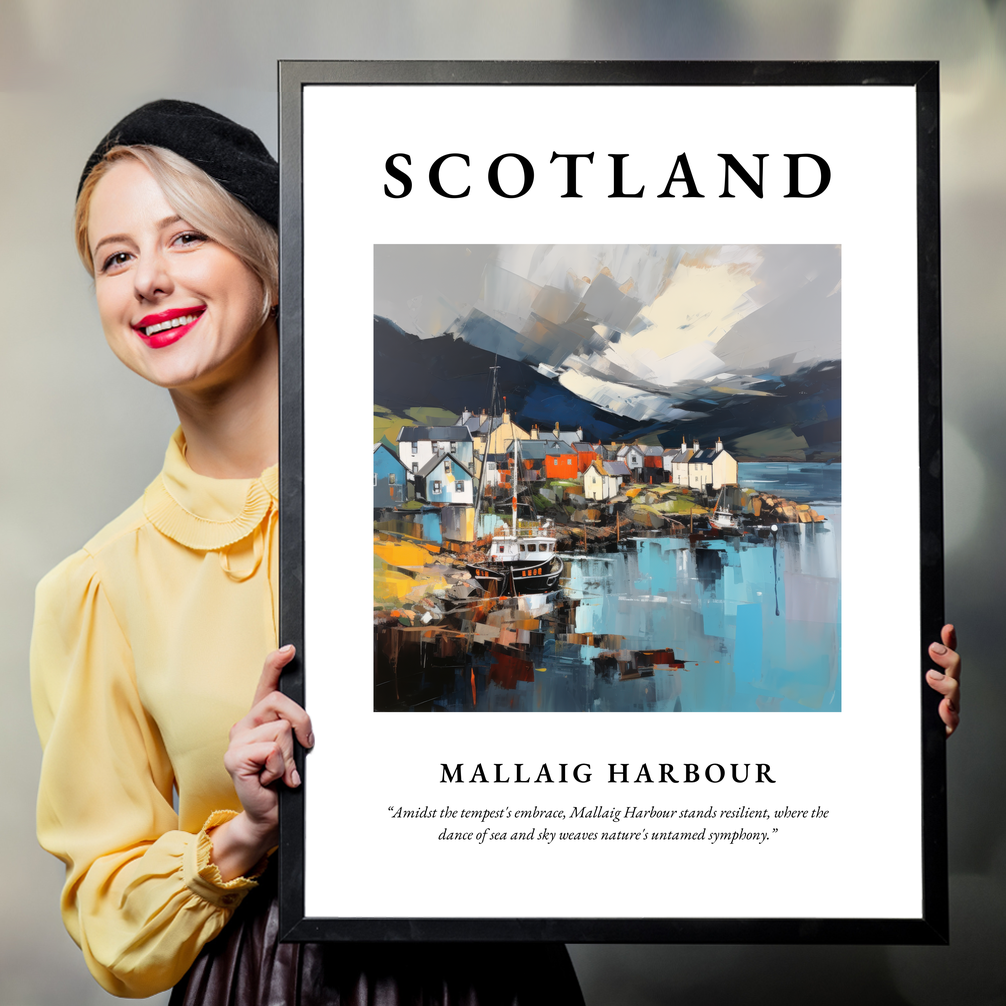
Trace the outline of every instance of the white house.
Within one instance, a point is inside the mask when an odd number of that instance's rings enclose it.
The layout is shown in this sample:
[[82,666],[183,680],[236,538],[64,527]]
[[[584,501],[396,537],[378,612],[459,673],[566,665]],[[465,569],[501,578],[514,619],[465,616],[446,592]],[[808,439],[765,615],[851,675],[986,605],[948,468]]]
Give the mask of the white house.
[[723,448],[722,442],[718,437],[714,448],[699,449],[697,440],[694,444],[695,449],[688,463],[688,486],[694,489],[704,490],[708,484],[716,492],[724,485],[737,485],[738,469],[736,460]]
[[738,485],[738,462],[723,447],[721,440],[717,437],[712,464],[713,488],[718,491],[724,485]]
[[578,427],[575,431],[561,431],[560,426],[558,421],[556,421],[552,434],[553,439],[570,446],[574,443],[583,441],[583,431],[582,427]]
[[[669,467],[671,471],[671,481],[676,485],[689,486],[689,476],[688,465],[694,451],[688,448],[683,436],[680,450],[674,454],[669,459],[665,457],[664,464],[665,468]],[[695,440],[695,450],[698,450],[698,442]]]
[[624,445],[617,451],[617,460],[623,462],[638,478],[644,465],[644,456],[642,450],[634,445]]
[[622,461],[603,461],[596,458],[584,472],[584,496],[589,499],[598,500],[607,500],[619,494],[623,480],[628,478],[630,474],[628,467]]
[[473,443],[471,431],[465,426],[438,427],[434,426],[404,426],[397,437],[399,457],[408,470],[411,479],[426,466],[433,457],[452,454],[469,470],[473,470]]
[[471,470],[452,454],[434,455],[428,461],[415,475],[416,497],[424,500],[428,503],[458,505],[473,505],[476,488]]

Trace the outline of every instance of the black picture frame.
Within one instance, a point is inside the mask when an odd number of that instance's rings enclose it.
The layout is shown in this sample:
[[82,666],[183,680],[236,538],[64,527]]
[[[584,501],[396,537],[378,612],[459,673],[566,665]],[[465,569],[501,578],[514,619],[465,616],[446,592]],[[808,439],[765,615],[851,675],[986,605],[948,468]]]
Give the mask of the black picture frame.
[[531,84],[593,86],[649,85],[882,87],[914,87],[917,124],[918,359],[921,613],[918,659],[922,717],[919,751],[922,770],[922,816],[918,832],[923,864],[923,901],[920,918],[864,919],[840,918],[320,918],[305,915],[305,806],[311,798],[311,762],[300,749],[296,757],[304,784],[299,790],[282,790],[279,865],[281,931],[286,941],[502,941],[868,944],[940,944],[949,941],[944,728],[937,715],[938,696],[926,686],[927,646],[943,625],[943,520],[941,451],[939,147],[939,74],[936,62],[424,62],[282,61],[279,66],[280,163],[281,513],[280,640],[296,644],[299,653],[282,678],[283,691],[310,711],[309,653],[304,646],[304,531],[304,484],[302,126],[302,97],[305,86],[414,84],[447,87],[461,84],[507,87]]

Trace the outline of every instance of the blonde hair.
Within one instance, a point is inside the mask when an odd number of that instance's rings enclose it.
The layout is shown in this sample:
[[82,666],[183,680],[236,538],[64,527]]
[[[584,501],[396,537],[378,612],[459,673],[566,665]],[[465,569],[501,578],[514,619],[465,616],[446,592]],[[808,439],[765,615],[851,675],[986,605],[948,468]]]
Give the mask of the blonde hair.
[[169,205],[182,219],[239,257],[259,279],[263,288],[263,324],[278,299],[278,236],[275,229],[243,204],[195,164],[166,148],[144,145],[112,147],[94,167],[83,184],[76,203],[74,220],[75,240],[79,257],[93,279],[95,271],[88,239],[90,202],[97,184],[115,162],[129,158],[137,160],[148,169],[162,190]]

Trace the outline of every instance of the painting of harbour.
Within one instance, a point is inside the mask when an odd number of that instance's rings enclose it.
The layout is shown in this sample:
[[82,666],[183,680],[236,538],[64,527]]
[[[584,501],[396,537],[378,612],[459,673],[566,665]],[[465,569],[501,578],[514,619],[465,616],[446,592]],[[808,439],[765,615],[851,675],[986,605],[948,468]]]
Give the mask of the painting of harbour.
[[473,712],[837,712],[841,710],[841,252],[835,246],[532,246],[388,245],[374,252],[374,708],[378,711]]

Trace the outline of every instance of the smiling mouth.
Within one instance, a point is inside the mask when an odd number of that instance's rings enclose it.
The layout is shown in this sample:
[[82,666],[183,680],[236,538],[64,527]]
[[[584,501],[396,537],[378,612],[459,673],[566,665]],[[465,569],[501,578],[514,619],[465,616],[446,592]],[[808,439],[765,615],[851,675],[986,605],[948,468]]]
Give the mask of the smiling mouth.
[[157,334],[188,325],[196,321],[204,311],[196,310],[187,313],[178,315],[147,326],[133,326],[139,335],[145,338],[149,338]]

